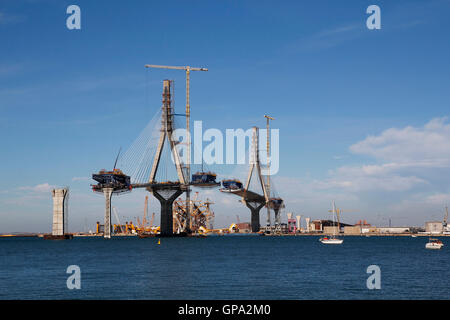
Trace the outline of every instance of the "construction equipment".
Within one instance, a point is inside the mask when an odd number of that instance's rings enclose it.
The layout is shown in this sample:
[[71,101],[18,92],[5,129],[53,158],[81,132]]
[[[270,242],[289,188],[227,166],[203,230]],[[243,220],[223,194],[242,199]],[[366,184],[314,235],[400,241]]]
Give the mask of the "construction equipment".
[[214,204],[214,202],[212,202],[207,198],[206,202],[204,204],[206,207],[206,219],[208,222],[208,227],[211,231],[214,227],[214,221],[215,215],[213,211],[211,210],[210,205]]
[[96,185],[91,185],[93,191],[95,192],[102,193],[104,188],[113,188],[113,192],[114,194],[126,192],[131,191],[132,188],[130,180],[130,176],[125,175],[120,169],[116,168],[117,163],[120,153],[121,149],[120,149],[115,161],[114,166],[112,171],[108,171],[104,169],[100,170],[97,174],[91,174],[93,179],[98,182]]
[[137,217],[137,221],[139,229],[139,231],[140,231],[144,230],[144,226],[143,226],[142,222],[141,222],[139,217]]
[[[331,212],[336,213],[338,226],[338,232],[340,232],[340,214],[342,213],[341,209],[337,208],[333,209],[335,210],[328,210],[328,212]],[[333,201],[333,205],[334,207],[334,203]]]
[[153,211],[152,216],[152,217],[149,224],[150,228],[154,227],[153,226],[153,222],[155,217],[155,213]]
[[144,210],[143,225],[145,226],[147,222],[148,205],[148,195],[146,195],[145,200]]
[[[191,201],[190,206],[192,209],[189,221],[191,222],[190,228],[193,233],[205,233],[205,231],[212,229],[212,221],[214,218],[214,214],[211,209],[210,205],[214,204],[208,200],[204,201],[198,200],[198,193],[197,191],[193,199]],[[174,202],[173,211],[174,228],[174,232],[177,233],[185,232],[187,224],[188,219],[186,218],[187,214],[187,209],[189,206],[186,202],[179,198]]]
[[112,207],[114,214],[118,224],[117,226],[115,225],[114,231],[118,233],[124,233],[123,227],[121,223],[115,207]]
[[137,217],[138,225],[138,229],[136,230],[140,233],[155,233],[156,231],[154,227],[153,226],[154,219],[155,217],[155,213],[152,214],[152,217],[150,221],[148,221],[148,215],[149,199],[148,194],[145,198],[144,208],[144,212],[142,222],[141,221],[139,217]]
[[[337,218],[338,226],[338,230],[340,230],[340,221],[341,215],[343,212],[343,210],[339,208],[338,209],[336,206],[335,211]],[[358,211],[346,211],[348,210],[344,211],[347,213],[354,213]],[[333,212],[333,210],[328,210],[328,212]]]
[[[173,66],[153,65],[148,64],[144,66],[147,68],[159,68],[163,69],[184,70],[186,71],[186,131],[189,133],[187,137],[187,146],[186,173],[189,181],[190,179],[191,181],[190,170],[191,156],[191,152],[190,147],[191,149],[190,126],[190,71],[208,71],[208,68],[196,68],[188,66]],[[188,207],[186,216],[188,220],[187,222],[187,226],[189,229],[190,221],[189,223],[191,209],[192,208]],[[189,186],[186,190],[186,203],[190,203],[190,191]]]
[[229,228],[228,229],[229,233],[234,233],[239,232],[238,226],[235,224],[231,224]]

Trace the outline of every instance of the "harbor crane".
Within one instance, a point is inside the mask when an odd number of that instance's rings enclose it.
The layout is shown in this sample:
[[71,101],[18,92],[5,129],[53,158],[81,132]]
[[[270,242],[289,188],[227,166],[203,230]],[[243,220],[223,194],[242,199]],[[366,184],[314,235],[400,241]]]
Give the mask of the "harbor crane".
[[[148,64],[144,66],[147,68],[174,69],[173,70],[186,70],[186,130],[189,134],[187,138],[187,143],[186,174],[190,182],[190,172],[191,152],[190,147],[191,149],[190,124],[190,71],[208,71],[208,68],[197,68],[189,66],[175,66],[153,65]],[[187,218],[188,220],[186,226],[189,227],[190,225],[190,217],[191,207],[192,206],[188,205],[187,212]],[[186,203],[190,205],[190,192],[189,187],[186,190]]]
[[[339,231],[340,229],[340,223],[341,215],[343,212],[343,210],[339,208],[338,209],[336,206],[335,211],[331,210],[328,210],[328,212],[335,212],[337,217],[338,229]],[[344,212],[349,213],[357,213],[357,211],[349,211],[347,210]]]

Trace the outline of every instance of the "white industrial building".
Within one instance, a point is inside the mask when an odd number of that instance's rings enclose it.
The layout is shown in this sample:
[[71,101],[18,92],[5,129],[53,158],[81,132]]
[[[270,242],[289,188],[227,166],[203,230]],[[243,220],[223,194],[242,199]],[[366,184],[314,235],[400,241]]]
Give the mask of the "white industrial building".
[[425,223],[425,231],[426,233],[435,234],[442,234],[443,232],[443,223],[440,221],[431,221]]
[[410,232],[410,228],[408,227],[379,227],[377,229],[379,233],[392,234],[397,234],[406,233]]

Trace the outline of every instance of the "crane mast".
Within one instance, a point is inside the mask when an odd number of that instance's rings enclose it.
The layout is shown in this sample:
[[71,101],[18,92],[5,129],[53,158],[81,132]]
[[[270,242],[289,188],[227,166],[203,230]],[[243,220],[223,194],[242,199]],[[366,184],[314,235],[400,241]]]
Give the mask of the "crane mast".
[[269,203],[267,203],[267,227],[269,227],[269,229],[271,225],[270,212],[270,194],[271,196],[270,189],[270,161],[269,163],[270,155],[270,129],[269,131],[270,124],[270,120],[274,120],[274,118],[267,115],[263,115],[266,119],[267,123],[266,122],[266,127],[267,133],[266,131],[267,139],[266,143],[267,155],[267,178],[266,187],[268,198]]
[[146,195],[145,200],[144,211],[143,222],[144,228],[147,223],[148,206],[148,195]]

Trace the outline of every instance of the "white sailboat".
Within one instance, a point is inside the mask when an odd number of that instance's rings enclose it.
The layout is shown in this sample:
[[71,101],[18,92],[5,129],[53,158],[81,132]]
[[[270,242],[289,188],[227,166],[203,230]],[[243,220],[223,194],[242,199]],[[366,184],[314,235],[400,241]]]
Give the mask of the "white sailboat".
[[[333,228],[333,235],[330,237],[326,236],[322,237],[319,241],[324,244],[342,244],[344,240],[343,239],[339,239],[336,235],[336,228]],[[333,200],[333,211],[332,209],[333,215],[333,225],[335,225],[336,219],[335,220],[336,214],[335,203]],[[340,227],[339,223],[338,222],[338,231]]]
[[425,248],[428,249],[440,249],[445,245],[438,239],[436,239],[430,238],[428,243],[426,244]]

